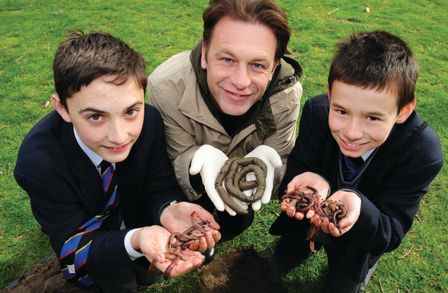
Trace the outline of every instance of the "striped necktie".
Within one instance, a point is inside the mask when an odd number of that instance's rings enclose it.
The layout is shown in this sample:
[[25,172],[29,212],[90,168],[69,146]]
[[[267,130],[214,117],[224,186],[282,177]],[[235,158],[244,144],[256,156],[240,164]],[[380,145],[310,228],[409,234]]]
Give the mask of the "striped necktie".
[[77,281],[84,286],[89,286],[93,284],[93,281],[87,273],[84,265],[87,263],[88,253],[93,239],[106,218],[110,215],[111,211],[118,205],[118,197],[116,181],[114,176],[115,170],[109,162],[103,161],[100,166],[101,185],[108,199],[102,213],[95,216],[80,226],[73,236],[66,240],[62,247],[60,255],[60,259],[62,266],[62,271],[65,279],[73,281]]

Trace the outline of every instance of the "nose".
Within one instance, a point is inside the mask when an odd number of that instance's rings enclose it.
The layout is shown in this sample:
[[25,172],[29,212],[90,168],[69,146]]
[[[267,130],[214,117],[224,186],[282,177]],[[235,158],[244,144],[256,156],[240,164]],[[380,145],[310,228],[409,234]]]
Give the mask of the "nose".
[[240,64],[235,69],[232,75],[231,79],[232,83],[236,88],[241,90],[246,88],[250,85],[251,81],[248,72],[246,65]]
[[110,126],[108,131],[108,135],[109,141],[113,144],[118,146],[121,145],[126,142],[127,137],[128,137],[127,133],[126,123],[122,123],[119,119],[114,119],[110,121]]
[[361,138],[362,138],[363,133],[362,128],[360,122],[355,119],[350,119],[350,120],[346,126],[344,132],[345,137],[349,140],[351,141],[355,141]]

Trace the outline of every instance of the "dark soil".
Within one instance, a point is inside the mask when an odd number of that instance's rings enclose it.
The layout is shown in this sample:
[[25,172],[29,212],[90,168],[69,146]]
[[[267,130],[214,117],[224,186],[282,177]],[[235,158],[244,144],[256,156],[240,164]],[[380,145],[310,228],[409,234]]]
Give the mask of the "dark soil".
[[52,255],[37,264],[27,273],[8,286],[3,292],[14,293],[33,293],[37,292],[48,293],[83,293],[87,292],[65,281],[60,271],[60,266],[58,261],[54,255]]
[[[213,293],[229,292],[236,293],[242,292],[246,293],[255,292],[259,293],[268,292],[288,292],[281,283],[281,279],[272,265],[264,258],[251,248],[247,250],[235,251],[222,255],[217,255],[213,261],[208,264],[201,267],[198,272],[202,292]],[[51,293],[79,293],[86,292],[86,290],[78,288],[64,280],[60,271],[60,266],[58,261],[54,256],[50,256],[37,264],[26,274],[15,281],[6,288],[0,291],[11,293],[32,293],[36,292]]]
[[260,293],[267,292],[287,292],[286,288],[281,283],[281,278],[271,263],[252,249],[230,252],[222,256],[218,255],[211,263],[203,266],[199,269],[199,276],[202,288],[202,292],[213,293],[230,292],[234,293],[241,292],[247,293],[254,292]]

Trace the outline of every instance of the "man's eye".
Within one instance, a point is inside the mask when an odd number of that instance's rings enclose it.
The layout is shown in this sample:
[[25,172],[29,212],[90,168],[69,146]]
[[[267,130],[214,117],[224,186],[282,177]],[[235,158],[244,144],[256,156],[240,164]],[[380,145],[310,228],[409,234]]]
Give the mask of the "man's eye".
[[367,119],[371,121],[379,121],[380,119],[378,117],[372,116],[368,116]]
[[231,63],[233,60],[232,59],[227,57],[223,57],[222,59],[224,62]]
[[253,63],[252,66],[253,68],[257,70],[264,69],[264,66],[261,64],[257,63]]

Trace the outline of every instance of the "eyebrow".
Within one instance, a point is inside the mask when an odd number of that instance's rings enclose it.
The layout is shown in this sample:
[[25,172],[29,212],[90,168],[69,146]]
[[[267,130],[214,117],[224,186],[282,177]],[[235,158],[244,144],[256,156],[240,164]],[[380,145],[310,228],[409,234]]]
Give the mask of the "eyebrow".
[[[101,110],[90,107],[87,108],[81,109],[81,110],[77,112],[80,114],[87,112],[94,112],[100,114],[104,114],[108,112]],[[126,108],[125,111],[126,111],[138,105],[142,105],[143,103],[144,102],[138,101]]]
[[[380,112],[373,111],[371,112],[366,112],[365,114],[369,116],[376,116],[381,117],[385,116],[385,114]],[[347,109],[343,106],[337,103],[332,102],[332,105],[336,108],[342,109],[345,110]]]

